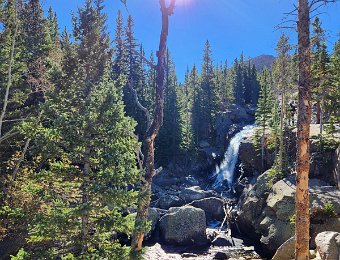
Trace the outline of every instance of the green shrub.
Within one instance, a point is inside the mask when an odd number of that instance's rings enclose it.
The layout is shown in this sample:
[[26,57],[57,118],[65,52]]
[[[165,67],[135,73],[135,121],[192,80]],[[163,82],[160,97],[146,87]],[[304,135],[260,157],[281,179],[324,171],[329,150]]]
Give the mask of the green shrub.
[[334,206],[331,202],[328,202],[324,204],[324,211],[327,215],[331,216],[335,216],[336,215],[335,211],[335,207]]

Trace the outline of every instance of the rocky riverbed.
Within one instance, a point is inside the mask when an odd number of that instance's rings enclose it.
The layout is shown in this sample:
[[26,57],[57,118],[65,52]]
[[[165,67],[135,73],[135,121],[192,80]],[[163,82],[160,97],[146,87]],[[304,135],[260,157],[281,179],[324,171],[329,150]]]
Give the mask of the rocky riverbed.
[[[258,154],[255,149],[252,137],[248,136],[241,141],[238,164],[243,168],[240,175],[236,176],[234,187],[236,194],[224,193],[209,189],[209,177],[213,170],[213,166],[222,159],[218,149],[213,147],[207,142],[201,144],[201,161],[190,162],[187,171],[170,166],[155,177],[153,186],[152,207],[149,212],[152,229],[147,235],[145,259],[266,259],[270,259],[280,247],[275,259],[284,260],[281,252],[291,252],[293,243],[289,242],[294,232],[294,210],[295,182],[294,173],[281,180],[270,182],[270,171],[263,172]],[[340,233],[340,208],[339,171],[340,159],[339,148],[326,149],[321,155],[316,141],[312,139],[311,151],[313,160],[310,174],[311,210],[311,259],[333,259],[321,256],[327,255],[329,250],[340,253],[340,245],[336,234]],[[332,231],[336,235],[323,234],[329,239],[329,243],[322,243],[316,238],[325,231]],[[273,162],[272,155],[269,150],[266,154],[266,167],[269,168]],[[322,159],[328,167],[319,167]]]

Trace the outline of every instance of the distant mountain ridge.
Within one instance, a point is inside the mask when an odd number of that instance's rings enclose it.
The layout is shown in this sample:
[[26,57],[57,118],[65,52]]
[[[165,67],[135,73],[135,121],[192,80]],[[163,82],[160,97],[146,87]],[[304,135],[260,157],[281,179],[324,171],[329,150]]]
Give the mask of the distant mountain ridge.
[[254,64],[258,72],[262,71],[266,66],[269,70],[271,67],[276,58],[272,55],[266,55],[264,54],[250,59],[251,63]]

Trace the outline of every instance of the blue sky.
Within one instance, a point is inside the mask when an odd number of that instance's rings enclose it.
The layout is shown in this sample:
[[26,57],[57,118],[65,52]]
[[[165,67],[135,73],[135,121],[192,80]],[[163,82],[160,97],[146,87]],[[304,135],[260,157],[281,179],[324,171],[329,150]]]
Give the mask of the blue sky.
[[[296,34],[294,30],[285,29],[280,31],[274,29],[281,22],[285,13],[293,9],[293,5],[298,0],[178,0],[174,15],[170,18],[169,41],[168,45],[176,64],[177,74],[182,81],[188,64],[190,68],[194,63],[200,66],[202,58],[202,50],[207,39],[211,42],[215,62],[223,62],[227,59],[229,65],[243,50],[245,57],[252,57],[264,54],[275,54],[275,46],[281,33],[284,32],[290,36],[292,44],[296,44]],[[108,23],[109,31],[114,35],[116,13],[120,8],[125,19],[130,13],[135,21],[135,35],[144,46],[148,56],[151,50],[156,50],[158,46],[159,35],[161,27],[159,4],[159,0],[128,0],[128,10],[117,0],[105,0],[106,10],[109,19]],[[76,11],[78,6],[83,4],[85,0],[41,0],[46,11],[50,5],[56,10],[61,29],[66,26],[71,31],[71,10]],[[328,39],[328,44],[332,47],[340,31],[340,2],[321,9],[322,14],[320,16],[324,27],[327,31]]]

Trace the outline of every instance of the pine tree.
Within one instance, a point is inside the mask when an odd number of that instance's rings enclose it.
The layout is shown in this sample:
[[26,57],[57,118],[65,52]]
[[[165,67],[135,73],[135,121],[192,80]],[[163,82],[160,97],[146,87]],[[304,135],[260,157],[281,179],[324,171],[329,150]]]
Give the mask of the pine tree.
[[[144,68],[141,63],[141,60],[138,54],[139,51],[137,41],[135,37],[133,32],[134,22],[131,16],[129,16],[127,22],[124,35],[123,42],[126,54],[123,60],[124,64],[125,64],[128,82],[124,89],[124,97],[125,109],[128,115],[134,118],[138,122],[136,131],[139,136],[143,136],[146,130],[146,121],[145,114],[138,107],[136,103],[134,92],[135,90],[139,98],[142,96],[144,86],[141,85],[142,81],[141,79],[144,74]],[[132,91],[131,87],[134,89]]]
[[52,41],[55,45],[59,45],[60,38],[59,35],[59,27],[56,13],[53,11],[52,6],[50,6],[48,11],[47,22],[50,35],[50,37]]
[[279,41],[277,45],[277,49],[278,57],[275,63],[274,74],[273,76],[276,80],[276,88],[279,94],[280,108],[280,142],[279,153],[277,159],[277,168],[278,172],[282,177],[287,170],[287,163],[286,150],[287,146],[286,142],[287,126],[288,128],[287,119],[287,92],[290,85],[289,72],[289,67],[290,59],[289,52],[291,48],[288,42],[289,39],[286,35],[282,34]]
[[194,90],[190,82],[190,73],[188,67],[185,76],[185,81],[183,85],[178,87],[178,95],[180,111],[180,124],[181,132],[180,139],[181,143],[180,144],[180,148],[182,152],[187,155],[191,151],[192,151],[194,147],[192,119],[193,100]]
[[[0,163],[1,181],[2,185],[9,186],[8,182],[13,174],[14,170],[21,161],[21,155],[27,141],[24,136],[18,136],[17,126],[24,120],[36,115],[31,112],[25,105],[25,103],[29,96],[31,91],[25,86],[27,71],[27,64],[26,59],[28,54],[25,44],[23,26],[24,22],[21,18],[22,6],[22,2],[17,0],[2,1],[0,20],[3,26],[3,30],[0,34]],[[11,157],[16,158],[10,166],[7,164]],[[5,187],[2,191],[7,192]],[[0,197],[4,199],[5,195]],[[11,173],[11,176],[6,174]]]
[[166,58],[165,69],[165,82],[164,89],[165,87],[164,98],[164,115],[163,126],[160,131],[158,137],[156,141],[156,162],[161,165],[167,165],[171,160],[175,158],[180,148],[180,118],[179,103],[177,94],[177,90],[178,86],[176,73],[175,71],[175,67],[170,55],[169,50],[167,50],[165,60]]
[[26,79],[26,83],[31,92],[24,105],[34,108],[40,103],[44,101],[44,94],[52,89],[52,84],[49,77],[48,70],[48,55],[52,47],[52,42],[49,31],[49,27],[47,21],[44,17],[42,7],[39,0],[29,0],[24,5],[21,11],[20,18],[22,20],[24,45],[27,51],[26,61],[28,70]]
[[233,67],[234,65],[235,80],[234,84],[235,100],[236,104],[240,106],[244,105],[244,71],[243,73],[244,67],[243,59],[243,55],[242,53],[240,63],[237,58],[236,60],[235,58]]
[[[128,233],[131,228],[122,214],[123,210],[134,202],[135,192],[127,186],[136,183],[139,175],[135,163],[135,151],[138,147],[138,139],[133,135],[135,123],[124,115],[121,86],[125,84],[124,79],[110,80],[109,66],[112,55],[110,40],[105,27],[106,17],[102,12],[102,1],[87,0],[84,8],[80,8],[74,22],[75,53],[76,65],[70,79],[63,81],[59,91],[55,93],[46,95],[46,101],[42,106],[43,112],[43,120],[32,120],[23,124],[21,128],[21,132],[33,140],[32,155],[36,159],[22,170],[16,186],[19,190],[14,197],[18,200],[22,193],[26,194],[25,204],[30,204],[31,208],[23,222],[29,224],[29,243],[26,249],[31,258],[60,258],[72,255],[79,258],[112,259],[125,259],[128,253],[126,248],[122,248],[112,236],[116,232]],[[28,211],[26,206],[19,202],[18,210]]]
[[195,120],[197,120],[197,125],[199,128],[197,132],[199,140],[207,139],[212,137],[213,133],[214,125],[214,121],[216,114],[216,104],[214,98],[215,94],[214,70],[212,56],[212,52],[211,47],[209,41],[206,41],[204,49],[202,69],[200,84],[197,94],[197,100],[196,100],[198,107],[196,116]]
[[[152,67],[147,67],[145,73],[145,80],[146,80],[144,88],[144,94],[145,92],[144,99],[144,105],[149,111],[152,115],[155,102],[156,84],[156,72],[154,68]],[[154,55],[152,51],[149,57],[149,61],[153,64],[155,63],[154,60]]]
[[326,108],[329,113],[330,117],[334,119],[334,121],[339,122],[340,120],[340,101],[339,103],[340,97],[340,38],[335,44],[334,46],[333,53],[330,59],[330,75],[331,75],[329,88],[327,89],[326,100],[327,100],[325,104]]
[[326,90],[329,85],[329,81],[330,77],[329,72],[329,56],[327,52],[327,48],[325,38],[325,34],[320,21],[317,16],[312,24],[311,50],[312,49],[312,68],[313,81],[312,98],[316,103],[317,110],[316,117],[316,123],[320,124],[320,131],[321,137],[323,130],[324,107],[325,99],[325,94]]
[[271,91],[271,75],[266,67],[260,74],[260,86],[261,84],[260,96],[258,100],[258,104],[256,114],[256,125],[260,126],[259,132],[256,133],[260,140],[261,155],[262,165],[262,170],[266,167],[264,159],[265,153],[265,144],[266,136],[267,132],[266,131],[269,127],[272,114],[273,104],[273,99]]
[[115,47],[114,49],[114,53],[112,71],[112,77],[113,79],[117,79],[120,75],[124,75],[127,74],[127,67],[125,62],[126,58],[126,48],[123,41],[124,33],[124,27],[123,18],[120,11],[119,10],[117,16],[116,21],[116,25],[114,43]]
[[201,126],[201,102],[200,95],[201,97],[200,81],[200,77],[195,64],[189,74],[189,89],[192,89],[192,96],[193,94],[192,101],[192,127],[194,142],[196,144],[198,144],[201,136],[200,128]]

